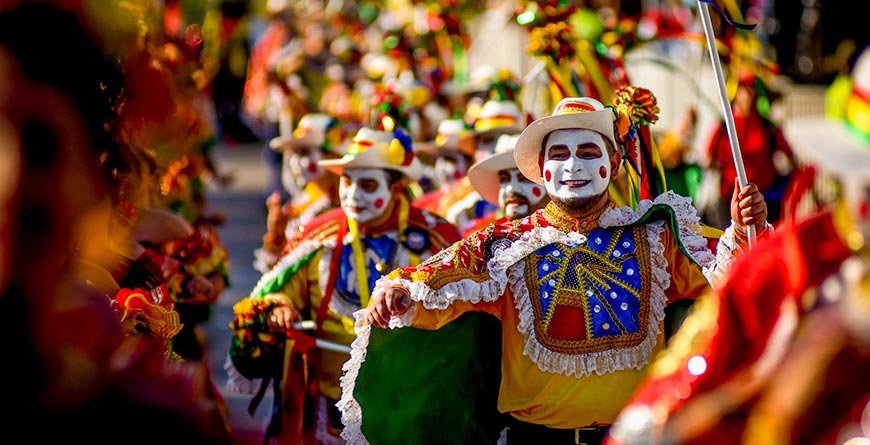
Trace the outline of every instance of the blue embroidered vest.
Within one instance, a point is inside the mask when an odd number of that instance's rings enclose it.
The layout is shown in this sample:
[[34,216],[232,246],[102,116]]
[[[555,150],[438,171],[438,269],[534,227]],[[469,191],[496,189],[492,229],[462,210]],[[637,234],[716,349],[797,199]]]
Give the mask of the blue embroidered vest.
[[645,338],[650,314],[650,255],[645,226],[631,227],[597,228],[588,233],[586,242],[572,245],[564,244],[551,244],[537,250],[524,259],[526,283],[534,313],[536,337],[543,346],[555,352],[575,355],[592,353],[609,349],[635,346]]

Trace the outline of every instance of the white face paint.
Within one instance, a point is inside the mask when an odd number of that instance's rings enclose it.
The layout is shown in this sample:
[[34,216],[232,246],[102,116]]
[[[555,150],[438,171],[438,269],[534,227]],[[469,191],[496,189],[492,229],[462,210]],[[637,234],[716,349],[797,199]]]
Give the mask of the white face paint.
[[467,173],[467,165],[466,158],[458,153],[450,152],[442,155],[437,158],[434,167],[434,173],[439,185],[448,185],[464,177]]
[[320,149],[314,147],[302,146],[284,154],[289,158],[287,164],[291,172],[297,179],[297,185],[303,187],[309,182],[316,180],[323,174],[324,170],[316,163],[324,158]]
[[384,214],[389,205],[392,195],[388,181],[388,174],[384,169],[364,168],[353,168],[345,170],[340,180],[339,193],[341,207],[349,218],[363,224],[375,220]]
[[610,182],[611,173],[610,160],[603,136],[595,131],[583,129],[566,129],[551,132],[546,142],[543,168],[542,172],[547,193],[552,197],[563,200],[586,199],[599,195],[605,192]]
[[499,206],[507,218],[511,220],[522,218],[529,215],[535,210],[545,197],[545,191],[542,187],[532,182],[523,176],[518,169],[506,169],[498,172],[500,182],[499,197]]

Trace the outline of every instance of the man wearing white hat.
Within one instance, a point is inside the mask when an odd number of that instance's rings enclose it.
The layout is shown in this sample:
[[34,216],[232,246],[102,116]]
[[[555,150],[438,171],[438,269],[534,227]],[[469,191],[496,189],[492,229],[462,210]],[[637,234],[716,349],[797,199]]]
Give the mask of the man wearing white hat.
[[[761,234],[766,230],[766,208],[760,193],[751,186],[735,195],[732,215],[735,221],[720,241],[718,258],[707,249],[705,240],[699,234],[699,219],[689,200],[670,193],[639,203],[637,210],[613,204],[607,189],[621,162],[615,131],[614,112],[592,98],[565,98],[556,106],[553,115],[536,120],[521,134],[514,153],[518,169],[530,180],[545,187],[551,203],[522,220],[494,224],[453,246],[419,267],[395,270],[378,283],[365,318],[358,318],[358,331],[369,324],[381,327],[411,326],[436,330],[467,311],[486,311],[502,319],[502,379],[498,397],[498,410],[508,415],[507,443],[599,443],[643,375],[651,356],[663,347],[664,306],[679,299],[696,297],[709,286],[708,279],[728,264],[743,241],[735,231],[745,232],[747,224],[755,225]],[[363,336],[354,347],[365,348]],[[353,402],[344,405],[351,411]]]
[[267,272],[274,264],[287,239],[300,227],[319,214],[338,206],[338,177],[317,164],[319,160],[341,157],[345,149],[344,134],[340,121],[326,114],[313,113],[304,115],[300,120],[296,129],[290,134],[282,134],[270,141],[270,147],[283,154],[282,183],[292,199],[282,206],[280,193],[274,192],[267,200],[267,231],[263,238],[263,246],[255,251],[255,268],[262,273]]
[[[514,157],[514,151],[519,135],[501,135],[497,142],[494,154],[477,163],[470,168],[468,175],[470,181],[475,190],[487,201],[498,206],[501,215],[508,220],[514,220],[523,218],[546,206],[550,202],[544,187],[534,183],[526,178],[518,169]],[[478,219],[464,235],[484,228],[497,219],[496,214]]]
[[[370,292],[382,274],[397,267],[414,266],[459,239],[456,229],[441,218],[410,206],[405,193],[408,181],[419,180],[421,169],[412,149],[410,137],[400,131],[386,132],[362,128],[354,137],[344,158],[319,161],[318,165],[340,176],[339,192],[341,208],[323,214],[302,227],[287,243],[282,256],[275,266],[262,277],[250,295],[234,307],[236,318],[233,325],[236,335],[231,355],[234,366],[249,379],[265,377],[281,378],[283,367],[264,369],[263,365],[253,365],[268,355],[280,358],[283,353],[277,345],[282,345],[285,333],[294,339],[293,323],[303,319],[315,321],[317,338],[348,347],[354,341],[353,314],[368,304]],[[342,365],[348,358],[346,353],[321,350],[314,373],[320,393],[318,437],[324,443],[335,442],[341,425],[335,405],[340,393],[339,380]],[[231,371],[237,383],[244,383],[238,374]],[[286,380],[302,378],[296,374]],[[293,425],[288,418],[284,425]]]

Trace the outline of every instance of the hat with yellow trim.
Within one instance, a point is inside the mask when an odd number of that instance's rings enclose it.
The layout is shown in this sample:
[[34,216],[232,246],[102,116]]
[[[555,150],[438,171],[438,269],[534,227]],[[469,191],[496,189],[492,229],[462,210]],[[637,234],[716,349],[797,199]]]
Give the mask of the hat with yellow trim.
[[474,123],[474,130],[478,136],[491,133],[504,134],[510,134],[520,132],[524,127],[523,116],[516,102],[508,100],[488,100],[483,106]]
[[352,140],[345,155],[339,159],[321,160],[317,164],[340,176],[348,168],[377,168],[398,171],[414,181],[419,180],[422,176],[422,167],[413,150],[413,143],[409,135],[401,130],[389,131],[378,131],[363,126],[357,133]]
[[345,132],[337,119],[329,115],[317,113],[312,113],[302,116],[296,128],[290,135],[282,134],[278,137],[272,139],[269,144],[271,149],[282,152],[294,150],[295,148],[304,146],[321,148],[324,152],[328,152],[338,155],[343,155],[345,150],[344,137]]
[[514,154],[517,165],[521,172],[530,180],[539,184],[543,184],[539,157],[545,137],[550,133],[556,130],[575,129],[586,129],[598,132],[613,144],[615,150],[618,146],[614,134],[614,114],[612,110],[606,107],[598,100],[587,97],[569,97],[561,100],[556,106],[551,116],[542,117],[536,120],[525,129],[520,136]]
[[474,156],[474,146],[473,139],[475,135],[474,131],[461,119],[445,119],[440,122],[435,139],[428,142],[415,144],[415,151],[422,153],[436,154],[443,150],[456,150],[468,156]]

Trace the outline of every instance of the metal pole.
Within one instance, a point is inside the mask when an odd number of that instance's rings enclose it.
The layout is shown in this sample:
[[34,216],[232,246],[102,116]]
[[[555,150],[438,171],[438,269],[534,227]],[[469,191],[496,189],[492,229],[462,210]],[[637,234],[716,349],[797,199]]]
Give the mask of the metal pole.
[[[326,340],[316,339],[315,342],[316,346],[320,349],[325,350],[342,353],[350,354],[351,348],[347,346]],[[305,320],[294,323],[293,328],[296,330],[312,330],[316,329],[316,323],[312,320]]]
[[[698,0],[698,6],[714,71],[718,84],[718,91],[723,110],[723,113],[731,147],[732,154],[737,172],[738,180],[740,188],[745,187],[748,183],[738,139],[736,132],[735,124],[730,102],[728,97],[718,51],[707,4]],[[748,239],[750,248],[754,246],[756,238],[755,226],[748,226],[747,231]]]

